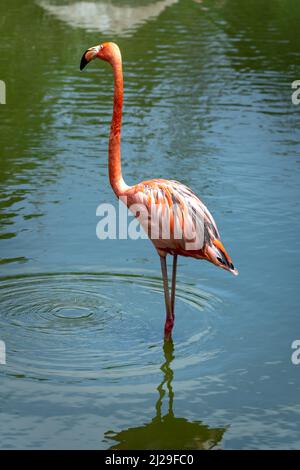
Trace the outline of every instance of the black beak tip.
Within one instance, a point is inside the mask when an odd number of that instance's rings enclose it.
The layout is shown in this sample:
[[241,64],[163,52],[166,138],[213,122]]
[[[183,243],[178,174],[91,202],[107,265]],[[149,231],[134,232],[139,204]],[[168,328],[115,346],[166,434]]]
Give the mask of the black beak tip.
[[90,61],[87,61],[86,56],[85,58],[86,54],[87,51],[85,51],[85,53],[83,55],[81,59],[80,66],[80,70],[82,71],[88,63]]

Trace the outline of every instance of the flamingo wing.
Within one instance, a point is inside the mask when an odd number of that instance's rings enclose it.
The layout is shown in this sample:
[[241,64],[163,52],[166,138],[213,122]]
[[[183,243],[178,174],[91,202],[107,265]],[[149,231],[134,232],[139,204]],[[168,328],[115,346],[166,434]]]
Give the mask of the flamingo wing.
[[[139,221],[160,254],[176,254],[207,260],[237,275],[231,260],[220,239],[220,235],[213,217],[207,208],[191,189],[179,182],[172,180],[155,179],[144,181],[130,188],[126,194],[129,210],[132,206],[139,211]],[[142,218],[139,206],[145,208]]]

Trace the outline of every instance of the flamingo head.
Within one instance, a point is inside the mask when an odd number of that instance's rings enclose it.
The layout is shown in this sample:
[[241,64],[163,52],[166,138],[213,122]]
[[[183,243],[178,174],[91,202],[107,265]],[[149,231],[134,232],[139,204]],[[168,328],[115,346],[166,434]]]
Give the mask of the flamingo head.
[[118,45],[111,42],[107,42],[102,44],[91,47],[85,51],[81,59],[80,66],[80,71],[91,61],[98,58],[107,62],[113,65],[117,61],[121,61],[121,55]]

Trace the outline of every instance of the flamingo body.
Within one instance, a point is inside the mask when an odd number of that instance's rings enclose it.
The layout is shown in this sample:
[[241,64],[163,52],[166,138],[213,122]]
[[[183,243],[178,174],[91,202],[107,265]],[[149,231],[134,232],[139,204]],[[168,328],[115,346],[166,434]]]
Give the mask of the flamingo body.
[[[173,180],[153,179],[138,184],[127,189],[122,195],[126,197],[128,207],[139,204],[147,208],[148,220],[140,220],[141,224],[161,256],[172,255],[177,255],[199,259],[205,259],[237,275],[237,271],[233,266],[232,262],[221,241],[215,221],[207,208],[190,188],[179,182]],[[163,237],[162,230],[152,225],[157,223],[164,224],[168,228],[166,232],[170,234],[169,238]],[[187,233],[195,234],[193,241],[197,248],[189,249],[191,242],[187,237]],[[181,237],[175,237],[175,227],[181,227]],[[156,235],[155,239],[152,234]]]

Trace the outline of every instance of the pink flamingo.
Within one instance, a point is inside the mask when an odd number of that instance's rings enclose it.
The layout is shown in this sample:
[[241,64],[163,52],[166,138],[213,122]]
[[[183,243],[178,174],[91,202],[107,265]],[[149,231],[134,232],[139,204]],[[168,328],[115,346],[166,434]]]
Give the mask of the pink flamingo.
[[[206,207],[194,193],[186,186],[176,181],[161,179],[155,179],[144,181],[133,186],[127,186],[122,177],[120,148],[123,96],[123,79],[121,54],[119,48],[115,43],[109,42],[89,48],[83,55],[80,64],[81,71],[92,59],[99,58],[112,65],[114,76],[114,100],[108,152],[109,178],[111,186],[117,197],[122,199],[130,209],[137,206],[141,208],[135,214],[148,234],[156,249],[160,258],[164,289],[166,316],[164,331],[165,340],[170,340],[174,324],[174,315],[176,280],[177,260],[178,255],[200,259],[205,259],[237,276],[238,272],[234,267],[231,260],[222,243],[215,221]],[[167,254],[173,255],[173,264],[171,288],[171,296],[169,291],[166,258]],[[141,216],[142,208],[146,208],[146,215]]]

